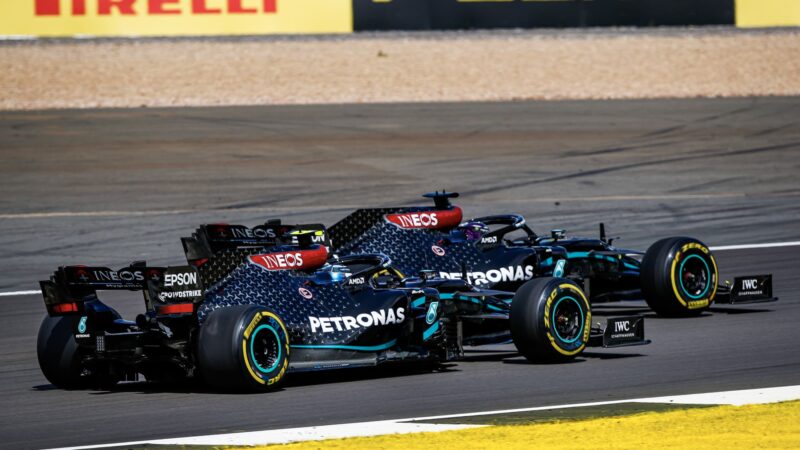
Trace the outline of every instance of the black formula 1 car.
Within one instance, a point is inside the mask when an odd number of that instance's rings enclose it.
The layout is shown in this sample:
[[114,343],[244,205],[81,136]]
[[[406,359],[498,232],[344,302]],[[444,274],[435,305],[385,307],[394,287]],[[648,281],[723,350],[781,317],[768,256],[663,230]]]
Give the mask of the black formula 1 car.
[[[109,386],[121,380],[136,380],[141,373],[147,380],[199,377],[211,385],[225,389],[267,389],[277,387],[288,372],[366,366],[395,361],[455,361],[463,355],[463,345],[513,342],[525,357],[538,361],[563,361],[576,357],[587,345],[609,347],[645,344],[643,319],[637,316],[608,319],[605,329],[593,328],[590,304],[575,282],[560,278],[538,278],[514,293],[477,289],[463,280],[441,278],[431,271],[410,278],[402,276],[385,254],[359,254],[330,258],[326,246],[311,242],[322,235],[317,231],[289,235],[297,244],[279,242],[269,233],[286,231],[286,227],[274,223],[252,229],[225,225],[202,226],[194,236],[183,240],[190,265],[164,268],[137,263],[116,271],[105,267],[69,266],[59,268],[49,280],[40,283],[48,313],[39,329],[38,362],[47,380],[59,387]],[[145,311],[130,322],[97,298],[98,290],[127,290],[144,292]]]
[[675,237],[658,240],[645,252],[613,247],[613,239],[607,239],[601,223],[599,238],[567,237],[564,230],[553,230],[549,236],[538,236],[519,214],[497,215],[462,221],[462,209],[450,204],[450,199],[458,197],[457,193],[436,192],[423,195],[436,203],[431,206],[357,210],[330,228],[327,237],[335,253],[379,252],[391,255],[397,268],[405,273],[415,273],[423,269],[434,269],[442,278],[463,279],[481,288],[517,291],[529,280],[541,277],[566,278],[576,283],[593,303],[624,300],[644,300],[658,314],[668,316],[694,316],[709,308],[712,303],[745,303],[773,301],[771,275],[736,277],[732,285],[719,283],[716,261],[708,247],[698,240],[687,237]]

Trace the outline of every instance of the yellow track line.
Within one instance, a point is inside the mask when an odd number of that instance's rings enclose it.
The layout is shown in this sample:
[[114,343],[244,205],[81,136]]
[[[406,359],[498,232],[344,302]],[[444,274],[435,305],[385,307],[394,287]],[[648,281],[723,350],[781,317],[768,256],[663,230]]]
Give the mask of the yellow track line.
[[630,416],[527,425],[496,426],[435,433],[425,433],[303,442],[293,444],[246,448],[291,450],[312,449],[382,449],[427,450],[433,448],[456,448],[463,450],[493,448],[528,450],[534,448],[545,448],[549,450],[568,450],[584,448],[627,449],[635,450],[660,448],[669,449],[701,449],[718,450],[722,445],[728,450],[763,448],[780,449],[800,449],[800,401],[765,405],[725,406],[639,414]]

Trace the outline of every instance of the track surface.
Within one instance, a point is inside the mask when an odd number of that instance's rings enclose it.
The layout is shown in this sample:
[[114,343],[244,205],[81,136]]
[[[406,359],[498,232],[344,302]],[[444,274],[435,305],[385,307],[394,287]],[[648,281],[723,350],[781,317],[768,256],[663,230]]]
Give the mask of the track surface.
[[[467,214],[522,212],[540,233],[557,226],[582,234],[594,234],[599,220],[628,247],[644,248],[659,236],[689,234],[715,245],[800,240],[800,125],[800,98],[766,99],[222,108],[158,110],[0,113],[0,249],[0,291],[32,289],[59,264],[78,263],[121,266],[137,258],[156,263],[179,263],[179,238],[202,222],[258,223],[268,217],[333,222],[355,207],[413,203],[418,193],[442,187],[464,193],[462,204]],[[648,317],[647,332],[654,345],[615,351],[591,351],[571,365],[530,365],[511,353],[477,352],[442,374],[392,369],[293,377],[284,391],[263,395],[222,395],[190,386],[127,385],[111,392],[68,392],[51,389],[36,367],[35,334],[44,309],[37,296],[0,297],[0,448],[33,448],[288,427],[719,390],[800,384],[800,355],[793,350],[800,318],[800,294],[794,285],[800,271],[795,248],[728,251],[717,254],[723,277],[747,273],[774,273],[778,304],[720,309],[697,319],[671,320]],[[127,316],[140,310],[140,299],[110,298]],[[636,303],[599,308],[597,313],[620,314],[636,310]]]

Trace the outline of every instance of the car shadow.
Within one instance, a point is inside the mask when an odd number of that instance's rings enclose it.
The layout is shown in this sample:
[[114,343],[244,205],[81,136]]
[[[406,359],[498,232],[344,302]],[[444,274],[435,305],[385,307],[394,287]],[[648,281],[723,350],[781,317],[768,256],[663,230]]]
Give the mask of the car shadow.
[[[332,384],[337,383],[421,375],[442,372],[455,372],[459,371],[456,363],[414,362],[386,363],[378,366],[321,371],[293,373],[287,375],[281,387],[268,392],[275,392],[294,387]],[[108,395],[128,393],[151,394],[174,393],[244,395],[258,394],[259,392],[222,390],[204,384],[202,380],[192,379],[184,379],[172,381],[148,381],[144,380],[119,383],[111,387],[97,388],[87,387],[75,391],[83,391],[93,395]],[[60,389],[50,384],[32,386],[32,390],[43,392]]]

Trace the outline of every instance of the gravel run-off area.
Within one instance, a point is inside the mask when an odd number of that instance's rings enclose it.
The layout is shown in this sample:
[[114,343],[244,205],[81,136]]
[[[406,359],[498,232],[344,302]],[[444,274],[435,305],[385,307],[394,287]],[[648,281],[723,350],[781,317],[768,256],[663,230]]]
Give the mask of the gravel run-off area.
[[0,109],[23,109],[218,105],[352,103],[442,101],[663,98],[800,95],[800,29],[742,31],[716,27],[712,29],[656,30],[574,31],[374,34],[339,37],[212,39],[116,39],[0,43]]

